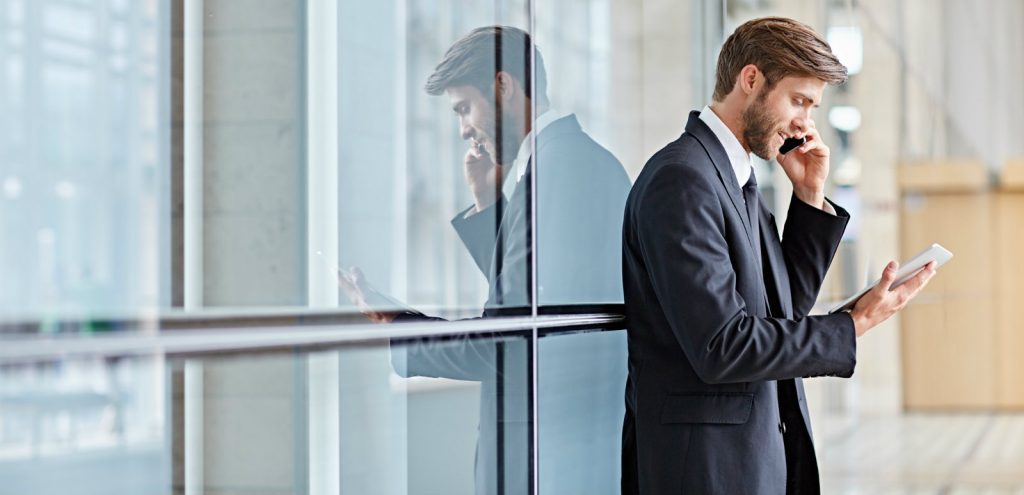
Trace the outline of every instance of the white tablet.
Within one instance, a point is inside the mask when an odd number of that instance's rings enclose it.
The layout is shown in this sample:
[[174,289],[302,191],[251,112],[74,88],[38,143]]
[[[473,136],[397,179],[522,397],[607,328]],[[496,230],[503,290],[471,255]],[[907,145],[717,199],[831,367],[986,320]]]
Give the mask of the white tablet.
[[[901,265],[897,272],[895,280],[891,286],[890,290],[894,289],[906,282],[919,272],[930,262],[934,261],[936,269],[943,265],[953,257],[953,254],[939,244],[932,244],[930,247],[912,258]],[[833,309],[829,311],[829,314],[852,309],[857,300],[879,283],[881,279],[877,279],[856,294],[845,300]]]

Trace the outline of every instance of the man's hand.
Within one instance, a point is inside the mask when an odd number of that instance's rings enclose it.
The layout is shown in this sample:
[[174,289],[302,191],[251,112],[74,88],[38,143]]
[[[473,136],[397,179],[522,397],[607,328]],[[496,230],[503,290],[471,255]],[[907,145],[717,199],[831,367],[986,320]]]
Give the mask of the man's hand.
[[467,152],[464,158],[464,172],[467,183],[475,202],[475,211],[479,212],[494,204],[501,187],[502,175],[502,166],[494,162],[483,146],[475,143]]
[[360,269],[356,267],[352,267],[348,272],[338,269],[338,279],[339,285],[348,297],[371,322],[378,323],[391,323],[396,317],[395,313],[381,311],[373,308],[366,301],[365,295],[367,291],[363,287],[365,279]]
[[895,279],[899,265],[895,261],[891,261],[884,270],[880,282],[862,297],[857,302],[850,314],[853,319],[857,337],[861,337],[869,330],[887,319],[900,310],[921,291],[936,272],[935,262],[931,262],[917,274],[905,283],[894,289],[889,290]]
[[825,200],[824,187],[829,171],[829,165],[830,149],[823,143],[812,119],[808,121],[808,129],[803,136],[806,140],[804,144],[784,155],[777,155],[777,160],[784,170],[793,185],[795,195],[802,201],[816,208],[823,209]]

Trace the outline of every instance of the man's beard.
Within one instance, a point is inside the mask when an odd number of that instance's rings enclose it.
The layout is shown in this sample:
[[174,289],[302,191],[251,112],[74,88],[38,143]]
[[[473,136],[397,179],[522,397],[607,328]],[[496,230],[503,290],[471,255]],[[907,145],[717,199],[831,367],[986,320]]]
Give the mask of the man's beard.
[[772,119],[766,104],[767,88],[762,88],[754,103],[747,107],[742,114],[742,119],[744,127],[743,136],[746,143],[752,153],[765,160],[770,160],[778,150],[772,150],[771,141],[778,131],[780,127],[777,120]]

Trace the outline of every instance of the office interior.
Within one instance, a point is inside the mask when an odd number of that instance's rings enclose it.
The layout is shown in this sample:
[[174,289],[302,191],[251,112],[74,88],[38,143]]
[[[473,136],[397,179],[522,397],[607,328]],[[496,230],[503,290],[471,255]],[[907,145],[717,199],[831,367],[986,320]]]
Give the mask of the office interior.
[[[845,85],[827,88],[814,119],[832,153],[827,195],[851,213],[851,221],[814,310],[821,313],[875,279],[889,260],[904,260],[936,242],[955,254],[908,308],[859,340],[855,376],[805,380],[824,494],[1024,494],[1024,328],[1017,313],[1024,300],[1024,90],[1024,3],[1016,0],[386,0],[0,0],[0,353],[0,494],[325,494],[618,493],[627,331],[619,295],[545,278],[544,257],[584,256],[538,240],[522,268],[534,275],[516,312],[481,319],[490,283],[453,228],[451,219],[473,202],[462,170],[467,144],[447,96],[428,95],[423,86],[451,43],[480,26],[508,25],[528,31],[543,57],[552,112],[575,115],[584,131],[616,158],[632,181],[652,154],[682,133],[688,113],[710,102],[719,47],[736,26],[756,17],[779,14],[807,23],[825,36],[851,75]],[[380,325],[367,320],[337,280],[355,266],[377,293],[437,319]],[[492,358],[481,373],[412,372],[416,353],[455,355],[470,348]],[[778,165],[755,159],[758,182],[781,225],[791,196],[789,182]],[[558,209],[535,202],[531,226],[555,217]],[[527,187],[546,187],[527,175]]]

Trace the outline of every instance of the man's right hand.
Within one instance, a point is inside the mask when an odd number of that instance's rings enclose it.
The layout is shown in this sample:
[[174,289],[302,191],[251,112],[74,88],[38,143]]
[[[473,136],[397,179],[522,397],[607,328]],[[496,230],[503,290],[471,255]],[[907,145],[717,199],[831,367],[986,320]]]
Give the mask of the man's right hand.
[[466,180],[475,202],[475,211],[479,212],[489,207],[495,203],[498,193],[501,189],[502,171],[502,166],[496,163],[482,146],[474,145],[466,153],[464,159],[464,172]]
[[338,269],[338,281],[341,288],[351,301],[359,308],[360,312],[372,322],[377,323],[390,323],[395,319],[396,314],[392,312],[383,311],[368,304],[366,300],[366,294],[369,290],[364,287],[365,283],[365,278],[360,269],[356,267],[352,267],[347,271]]
[[895,279],[899,266],[897,262],[891,260],[884,270],[880,281],[876,286],[859,299],[850,313],[855,325],[856,336],[860,337],[879,324],[887,319],[900,310],[924,288],[936,271],[935,263],[931,262],[927,266],[905,283],[894,289],[889,290]]

